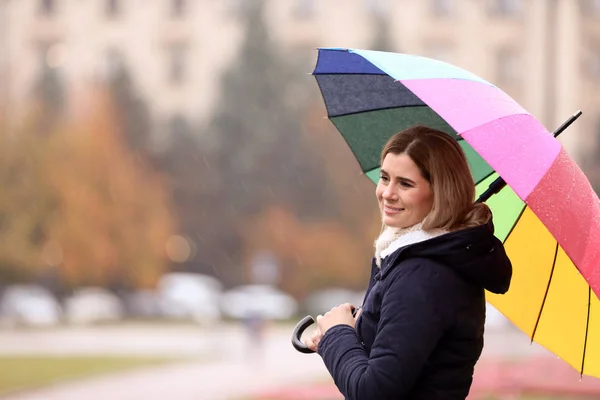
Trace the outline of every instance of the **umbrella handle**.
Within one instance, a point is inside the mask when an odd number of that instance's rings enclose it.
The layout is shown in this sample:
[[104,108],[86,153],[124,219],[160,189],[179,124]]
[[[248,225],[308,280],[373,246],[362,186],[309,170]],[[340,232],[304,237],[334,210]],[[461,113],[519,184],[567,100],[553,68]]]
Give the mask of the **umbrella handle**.
[[[292,344],[296,350],[302,353],[309,354],[314,353],[314,351],[308,348],[301,340],[302,335],[305,330],[311,325],[316,322],[312,316],[308,315],[301,320],[297,324],[293,331],[292,338]],[[355,317],[357,313],[362,307],[352,307],[352,316]]]
[[316,321],[312,316],[308,315],[298,322],[298,323],[294,329],[292,336],[292,344],[296,350],[302,353],[309,354],[314,353],[314,351],[308,348],[301,340],[302,335],[305,330]]

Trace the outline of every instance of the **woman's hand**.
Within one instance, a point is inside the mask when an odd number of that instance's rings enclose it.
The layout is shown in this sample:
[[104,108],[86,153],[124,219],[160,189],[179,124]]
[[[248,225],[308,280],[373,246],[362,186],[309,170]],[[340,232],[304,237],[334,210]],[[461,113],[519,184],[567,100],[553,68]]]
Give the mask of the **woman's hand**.
[[319,343],[327,329],[335,325],[342,324],[346,324],[354,328],[356,321],[362,310],[359,310],[353,318],[352,313],[354,308],[351,304],[347,303],[333,308],[323,316],[321,315],[317,316],[317,321],[318,327],[305,342],[306,346],[317,353]]
[[318,350],[318,345],[323,335],[322,334],[319,329],[318,327],[309,338],[305,340],[305,345],[310,349],[315,352],[319,351]]
[[339,306],[333,308],[322,316],[321,315],[317,316],[317,322],[319,330],[322,334],[321,336],[325,334],[327,330],[333,326],[343,324],[351,326],[354,329],[356,322],[361,310],[358,311],[354,317],[351,312],[354,310],[354,306],[349,303],[346,303]]

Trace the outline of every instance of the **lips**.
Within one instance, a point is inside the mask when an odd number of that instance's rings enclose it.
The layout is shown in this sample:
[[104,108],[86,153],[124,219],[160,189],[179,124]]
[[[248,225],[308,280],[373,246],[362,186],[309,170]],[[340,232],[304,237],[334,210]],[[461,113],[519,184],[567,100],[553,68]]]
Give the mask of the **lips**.
[[397,208],[386,205],[384,205],[384,208],[385,212],[394,213],[396,213],[404,210],[404,208]]

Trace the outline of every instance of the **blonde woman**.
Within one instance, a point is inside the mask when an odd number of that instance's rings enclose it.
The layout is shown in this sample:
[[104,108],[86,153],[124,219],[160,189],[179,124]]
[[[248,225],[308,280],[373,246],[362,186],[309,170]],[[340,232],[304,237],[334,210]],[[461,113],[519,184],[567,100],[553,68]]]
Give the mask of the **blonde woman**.
[[371,276],[362,308],[353,318],[353,305],[343,304],[317,318],[318,329],[306,342],[307,347],[319,353],[339,389],[347,400],[425,399],[465,399],[469,393],[475,364],[482,353],[485,316],[485,289],[495,293],[504,293],[508,290],[513,269],[502,244],[493,234],[492,215],[486,204],[475,203],[475,186],[464,154],[458,142],[446,133],[418,125],[396,134],[386,143],[381,156],[381,173],[376,192],[384,229],[376,241]]

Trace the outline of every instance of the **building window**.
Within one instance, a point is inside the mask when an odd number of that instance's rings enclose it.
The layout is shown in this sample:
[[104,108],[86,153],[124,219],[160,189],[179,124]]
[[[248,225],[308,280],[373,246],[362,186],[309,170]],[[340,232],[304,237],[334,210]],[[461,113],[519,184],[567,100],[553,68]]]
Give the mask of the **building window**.
[[521,77],[521,60],[517,51],[513,49],[503,48],[496,52],[497,82],[504,85],[513,84],[519,81]]
[[432,4],[432,8],[433,14],[437,17],[446,17],[451,16],[454,12],[454,0],[433,0]]
[[187,4],[186,0],[172,0],[171,3],[171,16],[174,18],[183,18],[187,10]]
[[114,18],[118,17],[121,12],[121,5],[119,0],[106,0],[105,7],[105,13],[108,18]]
[[523,0],[491,0],[488,7],[488,11],[490,15],[495,16],[504,17],[517,16],[521,14],[523,10]]
[[306,20],[310,19],[314,16],[315,10],[315,4],[314,0],[296,0],[293,9],[293,17],[298,20]]
[[169,81],[173,84],[180,84],[185,80],[186,76],[186,61],[187,49],[184,44],[174,44],[169,47],[168,52],[168,77]]
[[41,0],[39,4],[39,8],[40,14],[48,16],[52,15],[55,11],[56,5],[54,0]]

